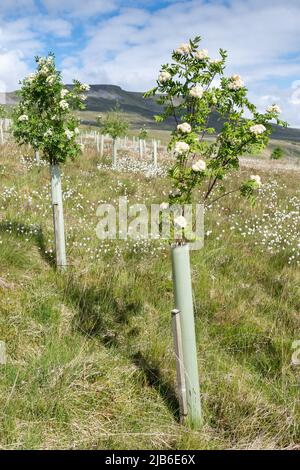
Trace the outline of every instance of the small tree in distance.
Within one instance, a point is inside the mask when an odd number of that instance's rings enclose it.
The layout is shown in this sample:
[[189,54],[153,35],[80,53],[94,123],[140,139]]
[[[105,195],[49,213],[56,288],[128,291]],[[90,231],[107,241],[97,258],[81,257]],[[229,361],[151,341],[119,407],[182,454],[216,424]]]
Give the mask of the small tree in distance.
[[117,139],[126,136],[129,128],[129,124],[125,117],[123,112],[120,107],[118,103],[111,111],[107,113],[103,120],[103,117],[98,117],[97,121],[101,129],[101,133],[105,135],[109,135],[113,139],[112,146],[112,161],[113,165],[117,165]]
[[278,146],[276,147],[275,147],[270,157],[270,159],[277,160],[283,158],[284,154],[284,152],[282,148]]

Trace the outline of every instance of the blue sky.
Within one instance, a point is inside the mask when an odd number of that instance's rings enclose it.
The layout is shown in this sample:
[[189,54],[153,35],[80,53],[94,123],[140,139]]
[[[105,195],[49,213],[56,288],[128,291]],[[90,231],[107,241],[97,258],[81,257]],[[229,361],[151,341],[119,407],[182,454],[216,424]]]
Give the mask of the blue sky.
[[212,58],[217,57],[218,47],[227,48],[229,55],[227,74],[239,73],[246,83],[252,100],[262,109],[272,102],[278,103],[283,110],[283,116],[291,125],[300,127],[300,4],[299,0],[204,0],[127,1],[113,0],[109,2],[102,0],[1,0],[0,15],[0,91],[16,89],[19,80],[32,71],[34,54],[45,54],[50,50],[56,53],[58,66],[62,70],[65,82],[69,82],[74,78],[91,83],[104,83],[117,84],[128,90],[143,91],[153,85],[161,64],[169,59],[171,50],[194,35],[202,35],[203,47],[207,48]]

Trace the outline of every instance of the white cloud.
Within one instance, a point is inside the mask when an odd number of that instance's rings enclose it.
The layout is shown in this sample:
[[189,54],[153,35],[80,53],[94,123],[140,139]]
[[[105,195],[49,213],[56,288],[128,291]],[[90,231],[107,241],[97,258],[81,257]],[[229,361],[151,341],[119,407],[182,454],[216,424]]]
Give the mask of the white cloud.
[[37,34],[32,31],[30,27],[30,21],[26,18],[13,21],[5,21],[0,18],[0,80],[2,83],[2,87],[9,91],[17,88],[20,79],[24,77],[29,71],[26,61],[27,56],[33,56],[42,46]]
[[[203,47],[207,48],[213,58],[217,56],[219,47],[227,49],[229,53],[227,74],[238,73],[242,75],[254,101],[261,107],[269,101],[265,97],[277,97],[284,112],[284,117],[295,125],[300,126],[299,106],[292,97],[291,84],[300,77],[300,30],[299,26],[300,0],[255,0],[239,1],[173,0],[162,2],[160,10],[149,12],[146,8],[154,2],[150,0],[142,2],[114,0],[110,2],[102,0],[41,0],[48,14],[42,14],[33,0],[1,0],[1,12],[5,13],[14,12],[21,15],[21,20],[0,22],[0,67],[3,62],[2,55],[12,55],[16,61],[15,71],[22,77],[23,70],[27,69],[25,60],[40,52],[44,48],[49,37],[56,37],[58,46],[69,47],[70,52],[62,62],[63,73],[66,81],[78,78],[86,82],[118,84],[128,90],[143,91],[152,86],[162,64],[170,59],[170,51],[180,43],[199,33],[203,38]],[[0,76],[11,88],[10,74],[1,67]],[[86,37],[75,37],[79,20]],[[72,40],[76,45],[81,38],[82,50],[72,48]]]
[[58,18],[49,18],[46,16],[36,16],[31,19],[32,27],[42,35],[46,34],[50,34],[59,37],[65,38],[70,36],[72,32],[72,24],[68,21],[64,19]]
[[22,19],[18,19],[14,21],[5,21],[0,19],[0,51],[3,50],[11,51],[16,50],[20,52],[25,56],[29,56],[35,53],[39,48],[40,50],[42,44],[37,34],[32,31],[30,21],[26,18]]
[[23,59],[23,55],[17,51],[8,51],[0,53],[0,74],[1,92],[15,90],[18,86],[20,78],[24,77],[29,73],[29,69]]
[[74,17],[90,17],[97,14],[101,14],[105,13],[110,12],[117,8],[118,2],[114,1],[98,0],[63,0],[43,0],[43,4],[47,9],[50,14],[55,14],[64,13]]
[[[64,68],[64,75],[68,81],[74,76],[78,75],[91,83],[100,83],[107,82],[120,85],[130,90],[141,91],[153,86],[161,64],[170,59],[170,51],[180,43],[199,33],[203,38],[203,45],[210,50],[212,58],[217,56],[219,47],[227,49],[229,53],[227,74],[241,73],[254,97],[260,98],[259,86],[264,89],[263,94],[269,94],[265,81],[272,87],[279,79],[292,80],[300,75],[300,63],[297,57],[300,41],[300,30],[298,24],[300,13],[300,2],[292,0],[285,1],[269,0],[262,2],[255,0],[242,2],[234,0],[226,4],[222,1],[208,2],[201,0],[171,2],[167,7],[150,14],[143,9],[121,9],[117,15],[92,27],[88,34],[90,38],[86,46],[78,55],[78,67]],[[293,119],[293,124],[300,125],[295,109],[291,111],[288,101],[283,103],[285,115]],[[282,97],[289,95],[289,84],[285,90],[278,89],[276,94]]]

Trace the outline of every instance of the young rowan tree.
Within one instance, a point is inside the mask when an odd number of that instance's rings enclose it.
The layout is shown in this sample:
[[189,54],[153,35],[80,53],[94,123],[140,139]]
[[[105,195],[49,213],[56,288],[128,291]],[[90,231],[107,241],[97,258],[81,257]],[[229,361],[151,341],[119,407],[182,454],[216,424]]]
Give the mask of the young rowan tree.
[[143,156],[143,152],[145,145],[145,139],[147,138],[148,134],[148,130],[147,130],[145,125],[143,125],[139,132],[138,136],[139,140],[139,156],[141,160]]
[[101,132],[102,134],[111,136],[112,140],[113,140],[112,145],[112,161],[113,165],[117,165],[117,139],[126,136],[129,128],[129,124],[124,115],[118,103],[111,111],[107,113],[105,117],[98,120],[98,122],[101,127]]
[[[237,188],[228,190],[225,185],[233,178],[233,171],[239,169],[239,156],[250,151],[255,146],[266,147],[272,130],[271,120],[280,125],[287,125],[279,119],[280,109],[277,105],[270,106],[265,113],[260,113],[247,97],[247,90],[243,81],[239,75],[224,76],[227,53],[220,48],[220,58],[211,60],[206,49],[199,49],[200,37],[197,37],[173,50],[171,63],[166,63],[162,67],[155,87],[144,96],[158,95],[158,103],[163,106],[163,112],[155,118],[158,123],[172,116],[175,121],[175,127],[168,147],[175,152],[175,161],[169,172],[173,186],[167,206],[178,206],[181,213],[174,219],[173,230],[178,226],[181,234],[187,223],[184,213],[184,205],[192,203],[196,188],[202,195],[201,203],[208,204],[236,190],[252,201],[255,191],[261,184],[260,175],[252,175]],[[184,237],[178,237],[172,247],[172,263],[174,290],[174,300],[176,312],[180,311],[180,319],[182,335],[183,363],[186,391],[188,421],[194,427],[200,428],[202,422],[197,359],[189,253],[189,244],[192,228],[188,226],[188,233],[185,229]],[[212,142],[205,139],[207,135],[215,134],[215,130],[210,125],[212,113],[216,113],[223,121],[222,129]],[[212,200],[212,195],[216,190],[220,192]]]
[[74,79],[72,88],[66,88],[62,81],[61,74],[56,68],[54,55],[49,53],[48,57],[36,57],[37,70],[22,81],[19,93],[20,101],[13,114],[13,135],[20,145],[29,143],[36,149],[41,150],[43,160],[48,162],[50,166],[52,199],[57,269],[64,269],[66,265],[66,257],[64,227],[60,165],[69,159],[73,160],[81,154],[81,147],[77,140],[79,120],[74,114],[75,109],[84,109],[83,101],[87,98],[82,94],[90,88]]

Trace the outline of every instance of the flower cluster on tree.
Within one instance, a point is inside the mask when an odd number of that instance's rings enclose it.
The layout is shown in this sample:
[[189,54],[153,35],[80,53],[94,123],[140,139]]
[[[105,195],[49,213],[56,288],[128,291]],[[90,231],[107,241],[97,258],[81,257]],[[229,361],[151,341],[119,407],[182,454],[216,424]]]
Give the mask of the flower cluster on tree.
[[[168,147],[175,151],[176,161],[170,170],[173,186],[169,200],[170,204],[183,204],[192,202],[193,189],[198,188],[203,189],[203,202],[211,203],[211,193],[218,188],[221,196],[226,194],[224,179],[231,171],[239,168],[239,156],[251,151],[253,147],[262,148],[267,145],[272,129],[271,120],[282,126],[288,125],[279,119],[280,109],[276,104],[269,106],[263,114],[247,99],[247,89],[241,77],[236,74],[227,78],[224,74],[227,53],[224,49],[219,50],[220,58],[211,59],[207,50],[199,48],[201,38],[197,37],[179,46],[172,54],[172,62],[163,65],[157,80],[157,85],[145,94],[146,98],[152,95],[158,95],[158,103],[163,106],[163,112],[155,118],[158,123],[172,116],[177,124]],[[259,175],[253,175],[238,188],[245,197],[252,198],[256,189],[262,184]],[[217,133],[210,125],[212,113],[216,114],[223,122],[222,129],[213,141],[205,139],[208,135]]]
[[61,73],[56,70],[54,55],[49,53],[48,57],[36,57],[37,67],[36,72],[31,74],[21,82],[22,87],[19,92],[20,102],[13,112],[13,135],[19,144],[30,144],[36,149],[42,150],[43,156],[50,164],[64,163],[69,158],[74,159],[81,153],[81,146],[76,140],[79,129],[79,120],[73,112],[77,109],[84,109],[85,92],[89,90],[89,86],[74,79],[72,88],[66,88],[62,81]]

